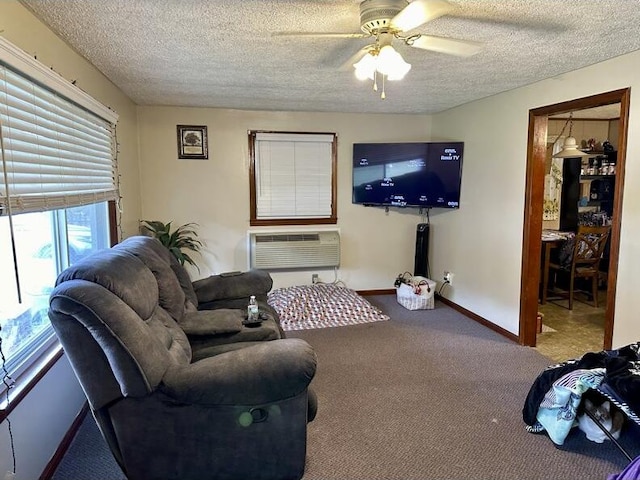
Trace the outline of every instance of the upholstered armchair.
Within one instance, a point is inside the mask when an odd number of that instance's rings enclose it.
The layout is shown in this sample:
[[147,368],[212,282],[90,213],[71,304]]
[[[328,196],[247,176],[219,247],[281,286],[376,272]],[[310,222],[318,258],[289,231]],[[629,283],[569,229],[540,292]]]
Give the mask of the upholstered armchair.
[[[315,404],[311,399],[309,385],[315,373],[316,359],[312,348],[302,340],[281,338],[276,314],[271,311],[263,332],[243,325],[239,311],[224,307],[213,310],[198,310],[197,295],[185,294],[183,288],[190,285],[185,271],[170,278],[176,267],[152,239],[136,237],[111,249],[96,253],[71,267],[61,274],[51,295],[49,317],[87,397],[92,413],[111,451],[126,475],[130,480],[173,479],[299,479],[304,473],[307,422],[315,416]],[[208,302],[225,302],[220,293],[225,288],[235,292],[239,285],[213,288],[214,283],[224,284],[224,277],[216,277],[211,285],[198,285],[202,295],[207,289],[218,292]]]

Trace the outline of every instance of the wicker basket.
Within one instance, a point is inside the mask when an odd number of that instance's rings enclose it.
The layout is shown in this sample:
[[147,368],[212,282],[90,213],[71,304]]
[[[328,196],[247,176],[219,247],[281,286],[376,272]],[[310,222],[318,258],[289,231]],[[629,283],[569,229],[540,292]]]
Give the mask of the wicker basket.
[[[401,305],[409,310],[434,309],[434,298],[436,283],[435,281],[422,277],[415,276],[411,278],[410,284],[403,283],[396,288],[397,301]],[[416,294],[414,289],[417,284],[420,289],[420,293]]]

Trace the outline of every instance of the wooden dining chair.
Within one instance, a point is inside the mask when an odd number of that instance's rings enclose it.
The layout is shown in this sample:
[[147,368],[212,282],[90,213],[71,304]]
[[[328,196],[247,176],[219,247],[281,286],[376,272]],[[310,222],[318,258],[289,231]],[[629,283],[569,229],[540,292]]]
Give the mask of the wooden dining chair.
[[599,270],[600,263],[610,232],[611,226],[584,226],[580,225],[574,239],[574,245],[570,265],[551,262],[549,265],[550,270],[554,272],[554,280],[559,272],[565,272],[569,277],[569,288],[568,293],[569,309],[572,310],[574,293],[575,282],[577,278],[591,279],[591,294],[593,298],[594,307],[598,308],[598,283],[600,271]]

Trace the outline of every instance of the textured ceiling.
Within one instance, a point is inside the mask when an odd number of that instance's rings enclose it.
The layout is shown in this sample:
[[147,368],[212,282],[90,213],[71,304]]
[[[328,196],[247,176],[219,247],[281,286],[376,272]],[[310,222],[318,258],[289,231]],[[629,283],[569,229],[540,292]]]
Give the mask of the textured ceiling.
[[411,48],[397,41],[394,46],[413,67],[402,82],[387,82],[387,100],[381,100],[369,83],[356,80],[352,69],[340,67],[369,40],[359,39],[276,36],[275,32],[359,32],[359,2],[350,0],[20,0],[138,104],[229,108],[263,110],[431,114],[640,49],[640,0],[449,0],[454,8],[450,14],[422,25],[416,32],[483,42],[485,48],[475,56],[464,58]]

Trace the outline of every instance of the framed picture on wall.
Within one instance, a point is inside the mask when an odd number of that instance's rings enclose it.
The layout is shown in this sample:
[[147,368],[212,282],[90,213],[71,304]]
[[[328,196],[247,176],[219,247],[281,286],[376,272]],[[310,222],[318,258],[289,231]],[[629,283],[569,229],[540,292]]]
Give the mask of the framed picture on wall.
[[177,125],[178,159],[208,159],[208,149],[207,126]]

